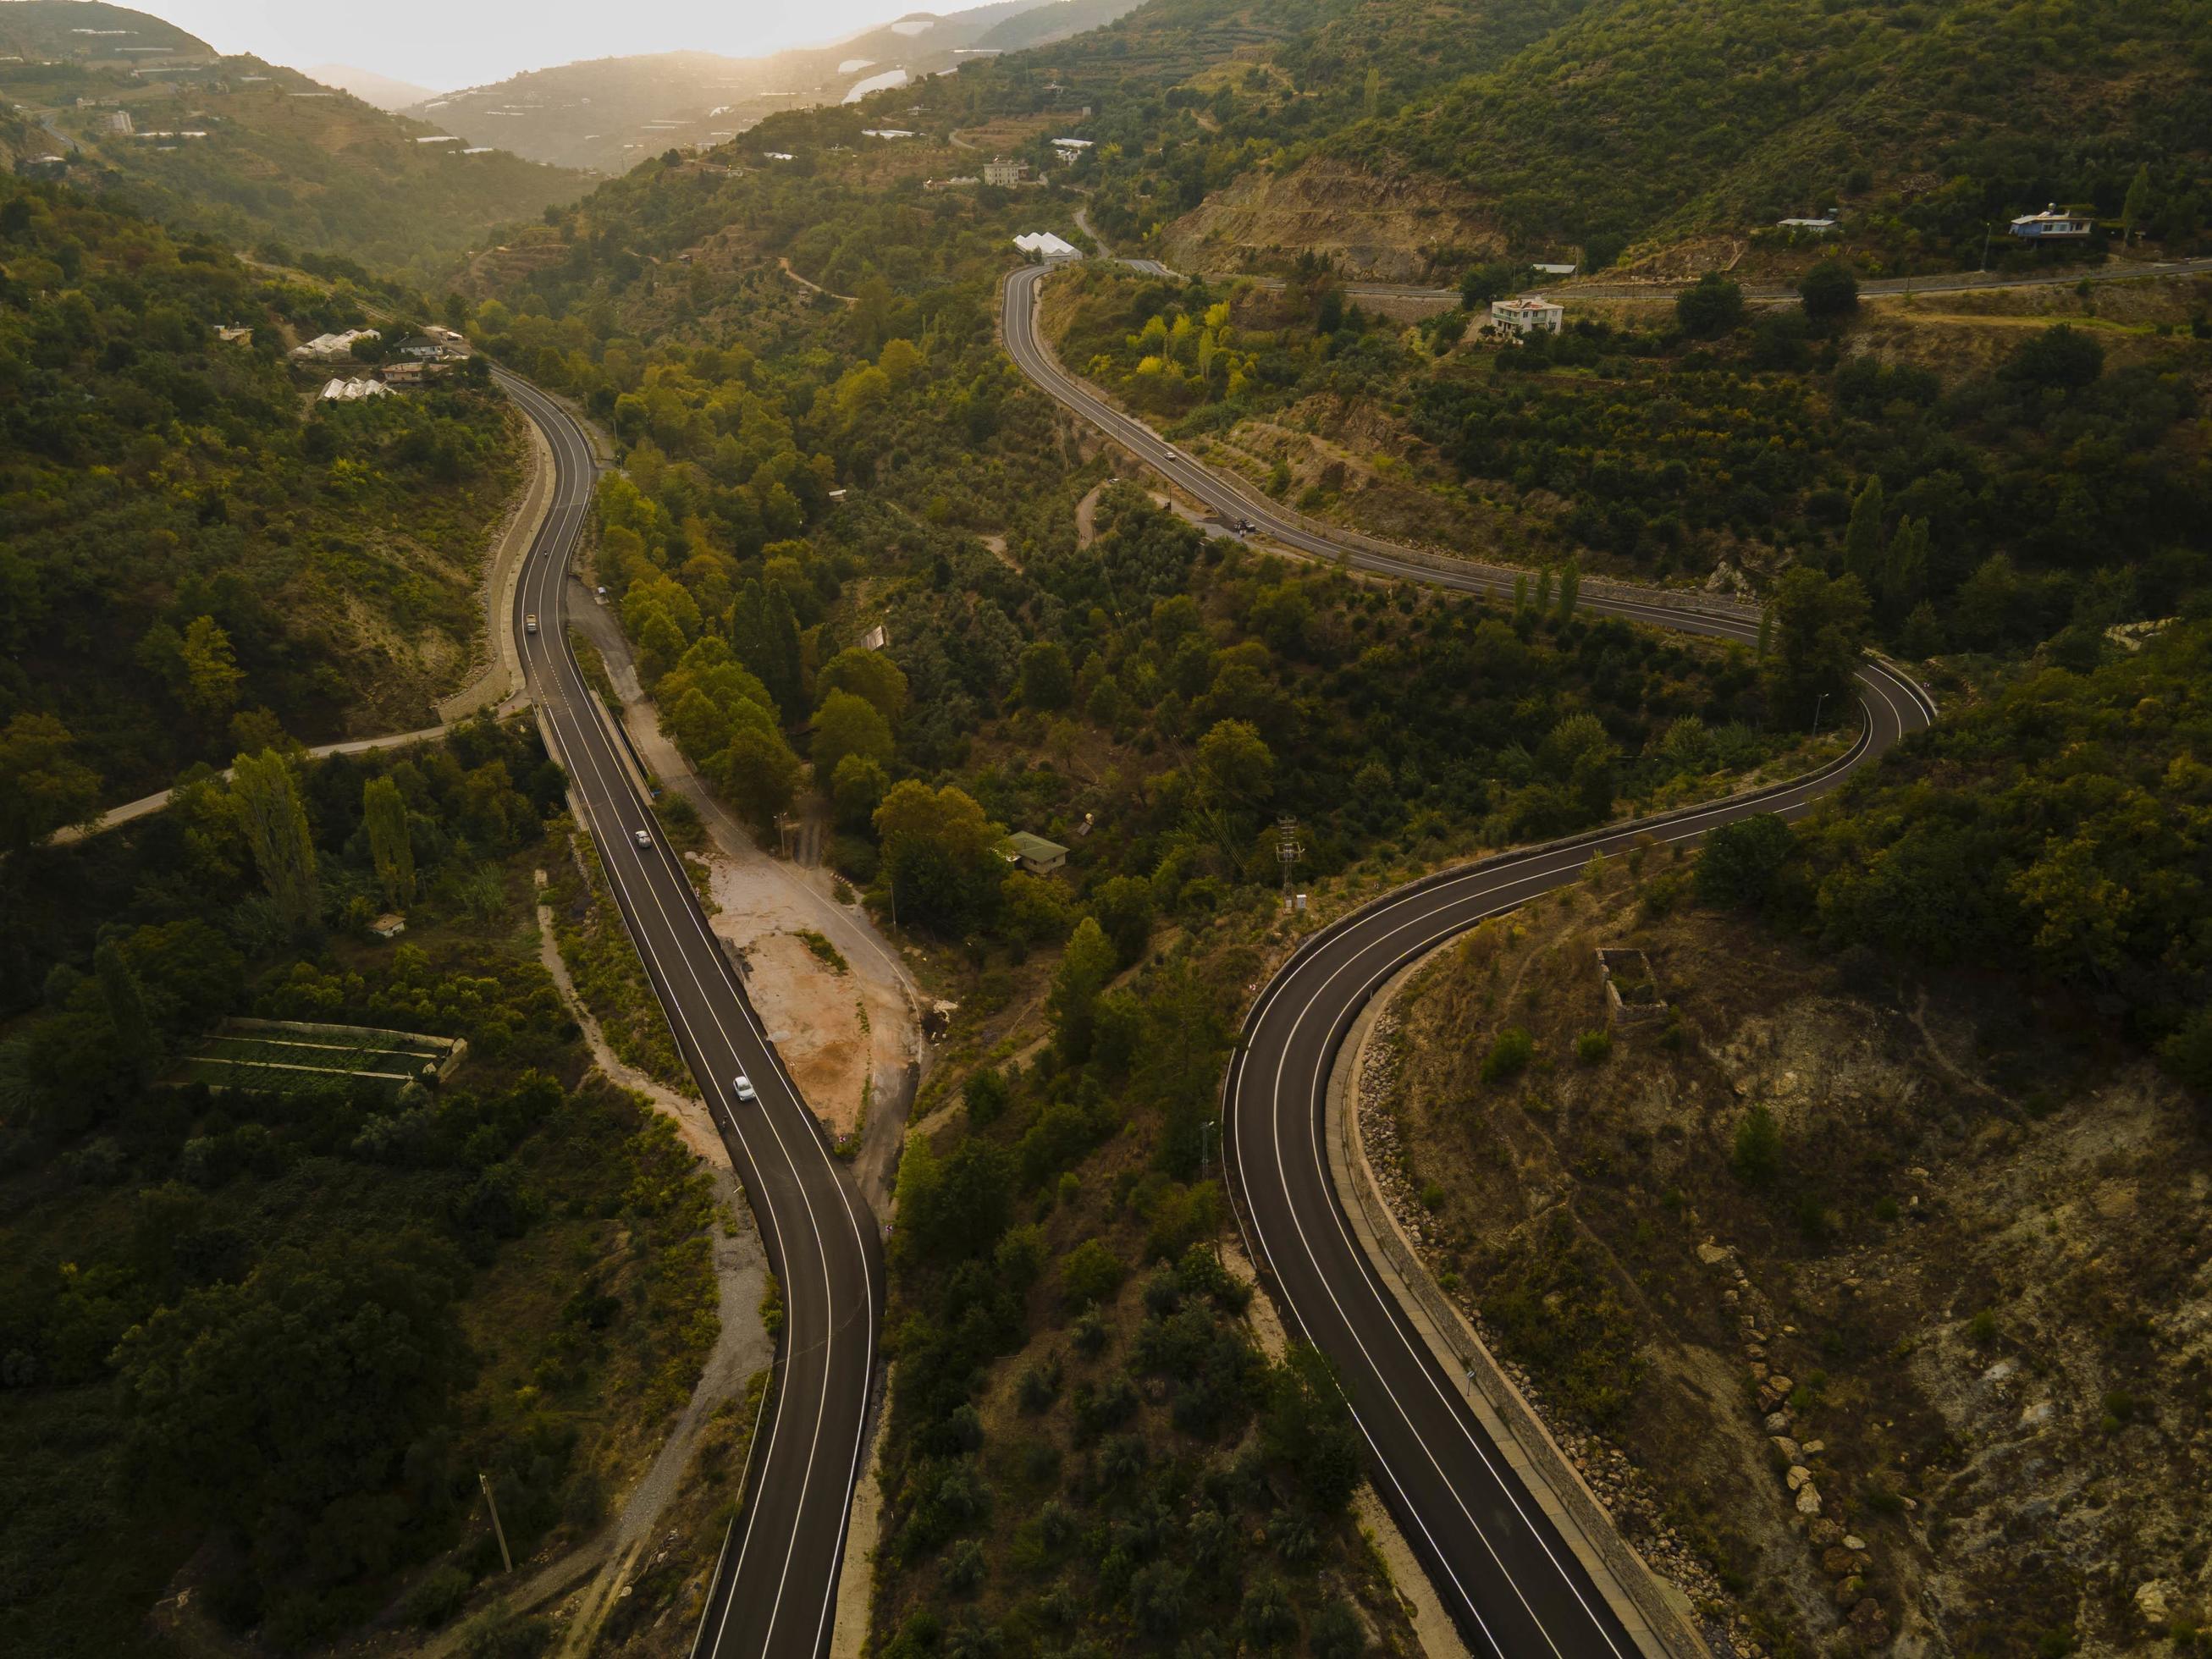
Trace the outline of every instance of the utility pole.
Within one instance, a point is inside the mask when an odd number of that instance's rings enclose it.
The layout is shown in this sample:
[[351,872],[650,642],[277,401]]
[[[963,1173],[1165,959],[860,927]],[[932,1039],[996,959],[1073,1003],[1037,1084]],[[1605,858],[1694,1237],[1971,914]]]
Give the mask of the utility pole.
[[1826,697],[1828,694],[1824,691],[1820,693],[1816,702],[1815,717],[1813,726],[1813,735],[1817,738],[1820,732],[1822,710],[1824,707]]
[[480,1472],[479,1478],[482,1489],[486,1498],[489,1510],[507,1572],[512,1573],[514,1566],[496,1508],[491,1483],[488,1473]]
[[1988,257],[1993,228],[1985,224],[1984,245],[1979,270],[1985,274],[1988,269]]
[[1298,839],[1298,825],[1295,817],[1286,816],[1278,819],[1278,856],[1282,875],[1282,908],[1286,915],[1293,909],[1292,892],[1294,866],[1303,858],[1303,848]]

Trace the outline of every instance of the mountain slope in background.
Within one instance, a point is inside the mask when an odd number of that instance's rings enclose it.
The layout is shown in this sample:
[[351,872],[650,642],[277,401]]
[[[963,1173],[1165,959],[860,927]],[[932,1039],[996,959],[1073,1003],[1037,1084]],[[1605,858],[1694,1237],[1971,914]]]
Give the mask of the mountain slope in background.
[[25,64],[58,64],[131,69],[185,62],[209,63],[219,56],[209,43],[158,17],[98,0],[9,0],[0,7],[0,57],[20,58]]
[[143,13],[80,0],[15,0],[0,9],[0,101],[15,106],[34,131],[4,141],[19,157],[27,148],[65,154],[67,181],[152,214],[181,229],[214,234],[235,246],[332,253],[426,282],[484,240],[489,228],[576,198],[582,183],[574,174],[497,151],[479,151],[443,127],[392,114],[300,73],[249,57],[222,58],[201,41]]
[[331,64],[312,67],[305,72],[319,82],[339,88],[368,103],[389,112],[398,112],[439,95],[438,91],[351,65]]
[[1781,275],[1818,257],[1776,229],[1779,219],[1841,210],[1840,248],[1869,275],[1973,265],[2010,218],[2054,200],[2093,210],[2116,235],[2134,179],[2150,169],[2131,230],[2171,250],[2195,245],[2212,204],[2212,3],[2064,0],[2032,11],[1986,0],[1706,0],[1662,8],[1642,0],[1302,0],[1263,8],[1242,0],[1152,0],[1105,29],[980,66],[925,89],[913,125],[951,109],[969,121],[1088,105],[1097,151],[1071,176],[1097,189],[1090,217],[1117,246],[1146,242],[1181,269],[1282,268],[1309,250],[1332,255],[1348,275],[1430,279],[1497,255],[1601,266],[1626,258],[1655,275],[1733,264]]
[[479,144],[496,144],[537,161],[614,173],[670,148],[723,142],[780,110],[846,101],[857,91],[893,87],[1093,28],[1129,10],[1134,0],[1001,0],[997,3],[944,15],[919,12],[834,45],[748,59],[690,52],[593,60],[520,75],[496,84],[427,100],[410,111]]

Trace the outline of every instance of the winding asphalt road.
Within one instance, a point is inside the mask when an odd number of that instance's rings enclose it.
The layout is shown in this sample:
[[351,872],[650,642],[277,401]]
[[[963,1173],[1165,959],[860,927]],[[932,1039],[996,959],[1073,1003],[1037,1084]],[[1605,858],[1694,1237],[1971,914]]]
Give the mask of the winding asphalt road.
[[[679,859],[668,847],[566,641],[567,575],[591,502],[596,468],[589,443],[573,416],[526,380],[495,369],[500,385],[546,436],[557,468],[555,498],[517,585],[514,622],[528,687],[677,1042],[720,1128],[759,1221],[786,1306],[773,1418],[753,1453],[752,1493],[726,1540],[692,1651],[702,1659],[818,1659],[829,1645],[851,1497],[857,1480],[883,1306],[884,1272],[876,1220],[836,1161],[750,1005],[742,983],[707,924]],[[741,1071],[757,1086],[757,1103],[739,1103],[732,1085]]]
[[[1629,1658],[1639,1646],[1468,1407],[1461,1381],[1444,1370],[1355,1241],[1329,1174],[1322,1125],[1327,1085],[1346,1035],[1369,999],[1401,966],[1476,923],[1576,878],[1592,854],[1626,850],[1646,836],[1662,842],[1693,842],[1716,826],[1758,811],[1796,815],[1857,767],[1934,718],[1933,702],[1905,674],[1871,660],[1859,676],[1863,725],[1851,750],[1815,774],[1762,792],[1482,860],[1385,897],[1310,939],[1264,988],[1248,1015],[1224,1090],[1228,1166],[1258,1265],[1305,1336],[1334,1360],[1370,1452],[1376,1482],[1476,1656]],[[1289,547],[1378,573],[1470,592],[1510,592],[1519,571],[1469,563],[1456,567],[1364,537],[1325,531],[1197,463],[1063,372],[1035,329],[1036,286],[1048,267],[1028,266],[1007,278],[1001,312],[1005,342],[1018,366],[1044,391],[1200,501]],[[1756,640],[1757,611],[1662,590],[1584,584],[1585,609],[1718,637]]]

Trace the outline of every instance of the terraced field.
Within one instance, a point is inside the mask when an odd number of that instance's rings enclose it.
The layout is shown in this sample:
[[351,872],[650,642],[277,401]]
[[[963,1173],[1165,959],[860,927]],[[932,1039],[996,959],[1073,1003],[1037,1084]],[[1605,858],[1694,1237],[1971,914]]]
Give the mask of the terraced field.
[[365,1028],[333,1026],[290,1027],[257,1022],[234,1022],[205,1041],[184,1063],[183,1078],[221,1088],[289,1092],[315,1090],[339,1084],[381,1085],[394,1096],[410,1081],[434,1082],[453,1058],[459,1040]]

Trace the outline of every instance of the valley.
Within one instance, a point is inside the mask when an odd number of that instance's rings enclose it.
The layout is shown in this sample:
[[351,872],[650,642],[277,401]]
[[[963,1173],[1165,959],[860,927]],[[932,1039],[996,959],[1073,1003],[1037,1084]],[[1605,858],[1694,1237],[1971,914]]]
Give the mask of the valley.
[[423,97],[382,41],[329,48],[353,94],[118,6],[0,6],[0,1649],[64,1655],[855,1656],[896,1659],[1567,1655],[1714,1659],[2194,1652],[2212,1609],[2203,1549],[2212,973],[2204,873],[2212,271],[2202,7],[1911,5],[1066,0],[886,19],[805,52],[615,55]]

